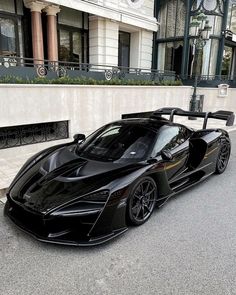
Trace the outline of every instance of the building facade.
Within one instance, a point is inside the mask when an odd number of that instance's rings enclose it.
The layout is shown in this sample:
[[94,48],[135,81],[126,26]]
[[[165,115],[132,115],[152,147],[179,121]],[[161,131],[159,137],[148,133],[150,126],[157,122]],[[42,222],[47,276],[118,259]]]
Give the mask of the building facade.
[[[227,0],[156,0],[156,16],[160,24],[160,30],[155,34],[153,58],[153,67],[162,70],[173,70],[184,79],[195,74],[198,66],[199,74],[207,80],[210,80],[217,76],[219,77],[224,76],[227,80],[232,80],[235,75],[235,57],[236,39],[234,33],[236,33],[236,16],[235,1]],[[193,43],[194,37],[190,36],[190,24],[194,17],[201,12],[204,13],[209,21],[209,25],[211,26],[210,37],[201,51],[197,66],[194,60],[194,47]]]
[[[0,78],[13,76],[31,79],[44,76],[49,79],[63,76],[76,77],[83,76],[109,80],[113,76],[105,74],[112,71],[128,76],[133,67],[133,75],[139,77],[142,70],[146,71],[150,77],[152,60],[153,34],[158,28],[157,20],[154,16],[154,0],[32,0],[0,0]],[[12,179],[20,167],[30,155],[50,146],[71,141],[75,133],[83,133],[88,134],[112,119],[119,119],[124,109],[137,108],[143,108],[139,102],[145,94],[137,92],[131,87],[129,91],[129,97],[134,103],[128,103],[127,92],[122,93],[122,88],[102,86],[98,87],[71,85],[23,85],[1,84],[0,115],[0,191],[8,187]],[[127,102],[123,103],[121,98]]]
[[[26,58],[29,63],[40,64],[45,60],[52,61],[73,62],[79,64],[88,64],[129,68],[151,69],[161,71],[172,71],[184,79],[195,74],[198,68],[201,75],[210,80],[216,76],[223,76],[232,80],[235,75],[236,21],[236,0],[230,0],[82,0],[12,0],[6,1],[0,0],[0,57],[19,57]],[[200,11],[205,13],[211,26],[210,39],[204,47],[200,55],[198,67],[194,61],[194,38],[189,35],[189,26],[192,20]]]
[[[95,74],[103,79],[107,69],[121,69],[129,79],[133,69],[139,79],[145,79],[144,70],[153,81],[157,72],[152,69],[157,69],[163,80],[168,71],[173,72],[185,79],[192,73],[196,73],[196,66],[193,61],[193,38],[189,36],[189,25],[192,19],[198,12],[203,10],[209,20],[212,27],[210,37],[200,55],[199,65],[201,74],[209,78],[223,75],[232,80],[235,76],[236,20],[236,9],[234,3],[228,0],[49,0],[0,0],[0,77],[6,75],[24,75],[30,77],[44,76],[47,70],[47,78],[60,77],[60,65],[66,65],[68,75],[74,77],[78,75]],[[121,114],[134,112],[147,111],[164,106],[188,108],[192,87],[155,87],[123,86],[33,85],[1,85],[0,114],[0,154],[1,166],[0,191],[7,187],[21,165],[31,154],[55,144],[67,142],[76,133],[90,133],[103,124],[120,118]],[[235,90],[226,102],[219,98],[214,107],[212,102],[217,94],[216,89],[211,100],[204,104],[209,111],[219,106],[235,108],[233,97]],[[3,175],[7,170],[8,178],[3,181]]]
[[129,67],[146,68],[150,70],[152,59],[153,32],[157,31],[157,21],[154,15],[154,0],[55,0],[51,1],[37,0],[10,0],[8,1],[0,0],[0,55],[5,57],[14,56],[28,58],[33,58],[35,64],[40,63],[44,60],[53,61],[60,61]]

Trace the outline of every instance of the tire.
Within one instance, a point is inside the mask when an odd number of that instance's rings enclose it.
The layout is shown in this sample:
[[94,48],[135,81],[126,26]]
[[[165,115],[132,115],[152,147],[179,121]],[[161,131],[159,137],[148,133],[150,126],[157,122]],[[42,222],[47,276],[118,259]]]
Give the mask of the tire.
[[128,200],[127,212],[127,216],[129,223],[136,226],[140,225],[146,222],[152,214],[155,207],[157,196],[157,186],[154,180],[150,177],[143,177],[135,184],[131,191],[130,196]]
[[228,164],[229,159],[231,150],[231,146],[230,141],[228,138],[224,137],[222,138],[221,139],[220,148],[217,160],[216,165],[215,173],[218,174],[222,174],[225,170]]

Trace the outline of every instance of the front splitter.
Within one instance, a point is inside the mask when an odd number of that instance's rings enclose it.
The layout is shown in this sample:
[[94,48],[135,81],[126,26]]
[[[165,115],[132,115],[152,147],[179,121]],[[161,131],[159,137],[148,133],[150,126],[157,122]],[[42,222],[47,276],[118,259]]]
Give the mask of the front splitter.
[[79,240],[81,239],[75,240],[54,238],[44,237],[39,235],[31,230],[27,228],[23,225],[15,218],[10,214],[9,213],[8,208],[9,210],[9,205],[10,204],[6,203],[4,209],[4,215],[8,217],[11,222],[15,225],[22,231],[28,234],[34,238],[35,239],[39,241],[47,243],[64,245],[77,246],[85,247],[92,246],[96,246],[107,242],[113,239],[126,232],[128,229],[127,227],[115,230],[110,233],[109,234],[96,237],[89,237],[88,240]]

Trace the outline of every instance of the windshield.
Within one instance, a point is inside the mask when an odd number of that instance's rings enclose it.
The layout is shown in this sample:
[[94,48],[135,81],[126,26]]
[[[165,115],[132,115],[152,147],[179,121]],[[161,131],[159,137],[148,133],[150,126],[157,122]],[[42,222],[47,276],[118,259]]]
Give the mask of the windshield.
[[101,161],[126,162],[131,161],[144,160],[150,152],[155,140],[156,136],[155,132],[137,124],[131,124],[113,123],[105,126],[87,138],[83,143],[78,146],[77,150],[77,154],[82,157]]

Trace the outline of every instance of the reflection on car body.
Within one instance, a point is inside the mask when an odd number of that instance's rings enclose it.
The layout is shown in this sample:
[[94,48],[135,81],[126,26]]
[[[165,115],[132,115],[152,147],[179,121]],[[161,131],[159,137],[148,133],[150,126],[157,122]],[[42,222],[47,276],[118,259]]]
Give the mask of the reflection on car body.
[[[173,108],[165,108],[156,111],[148,118],[135,118],[121,120],[105,125],[86,138],[81,134],[76,135],[74,142],[51,147],[30,158],[23,166],[14,179],[7,193],[7,203],[5,207],[5,213],[15,224],[41,241],[82,246],[99,244],[109,240],[125,232],[129,225],[140,225],[147,221],[156,206],[161,206],[173,195],[203,180],[213,173],[223,173],[227,166],[230,155],[231,144],[228,133],[221,129],[206,129],[207,119],[212,118],[226,120],[227,125],[232,125],[235,117],[232,112],[220,111],[213,113],[195,113]],[[204,121],[203,129],[196,131],[183,125],[172,122],[174,115],[203,117]],[[165,114],[170,114],[170,120],[160,117]]]

